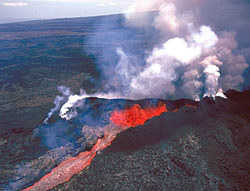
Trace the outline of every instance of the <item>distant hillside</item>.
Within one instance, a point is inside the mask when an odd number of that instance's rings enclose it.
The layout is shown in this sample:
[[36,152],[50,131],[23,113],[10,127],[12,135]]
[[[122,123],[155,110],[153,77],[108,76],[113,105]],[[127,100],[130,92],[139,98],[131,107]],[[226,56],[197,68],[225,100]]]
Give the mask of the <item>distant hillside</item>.
[[[50,110],[54,105],[53,101],[59,93],[57,87],[63,85],[69,87],[73,94],[79,94],[82,88],[88,93],[103,92],[106,78],[101,71],[107,71],[111,76],[115,65],[119,59],[116,52],[117,47],[122,47],[127,53],[129,58],[139,62],[158,42],[159,34],[152,28],[134,28],[126,24],[123,15],[32,21],[0,24],[0,154],[0,190],[20,190],[32,185],[68,158],[77,156],[81,152],[91,150],[98,140],[104,138],[102,133],[94,131],[110,123],[110,113],[115,109],[122,109],[126,106],[155,104],[159,99],[134,101],[130,100],[108,100],[93,98],[86,100],[91,107],[84,107],[77,110],[80,114],[76,120],[67,121],[60,118],[57,113],[49,120],[49,124],[42,123]],[[249,130],[250,125],[249,91],[241,92],[231,90],[226,93],[228,99],[216,98],[216,100],[205,98],[196,103],[195,107],[185,107],[195,102],[191,100],[164,101],[171,111],[148,120],[145,124],[122,132],[110,146],[97,154],[91,165],[80,173],[74,176],[70,181],[57,186],[54,190],[183,190],[247,190],[249,186],[249,171],[250,149]],[[89,128],[89,124],[95,127],[97,129]],[[84,117],[90,114],[92,118]]]
[[[107,67],[111,64],[115,63],[119,60],[116,51],[117,46],[131,47],[136,47],[130,54],[135,57],[139,55],[143,55],[146,49],[152,47],[153,40],[150,33],[140,30],[136,30],[125,25],[123,15],[112,15],[108,16],[104,16],[81,18],[75,18],[33,21],[3,24],[0,25],[0,112],[0,127],[2,136],[7,136],[16,132],[24,132],[29,131],[42,122],[46,116],[48,111],[53,107],[53,100],[58,93],[57,86],[64,85],[70,87],[74,93],[79,93],[80,87],[89,93],[94,92],[102,88],[99,82],[101,76],[100,69],[97,63],[104,63]],[[130,40],[126,40],[124,31],[130,35]],[[104,50],[107,52],[107,56],[103,57]],[[116,35],[116,31],[120,31],[120,36]]]
[[27,18],[3,18],[1,19],[0,17],[0,24],[12,23],[19,22],[27,21],[34,20],[41,20],[39,19],[33,19],[29,18],[31,19]]

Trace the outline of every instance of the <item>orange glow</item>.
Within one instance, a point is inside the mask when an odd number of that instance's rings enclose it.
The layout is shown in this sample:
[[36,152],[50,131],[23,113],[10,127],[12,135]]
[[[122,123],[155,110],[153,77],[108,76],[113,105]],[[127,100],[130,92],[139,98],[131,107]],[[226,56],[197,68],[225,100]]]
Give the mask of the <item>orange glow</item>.
[[120,110],[115,110],[112,114],[110,118],[111,121],[115,124],[119,126],[126,127],[135,127],[139,125],[143,125],[147,120],[153,117],[161,115],[163,112],[167,112],[166,106],[167,105],[163,103],[159,103],[157,107],[142,108],[139,104],[136,104],[131,107],[124,110],[118,111]]
[[[135,127],[139,125],[143,125],[145,122],[153,117],[161,115],[163,112],[167,112],[166,104],[160,102],[156,107],[151,107],[143,108],[138,104],[133,105],[132,107],[121,110],[116,110],[111,114],[110,121],[113,122],[104,127],[104,137],[98,140],[96,144],[91,151],[82,152],[77,156],[64,161],[50,172],[50,173],[46,175],[33,185],[23,190],[24,191],[28,191],[32,190],[37,191],[45,191],[51,189],[60,184],[70,180],[73,175],[77,174],[84,169],[90,165],[97,152],[102,150],[109,146],[119,133],[131,127]],[[184,107],[196,108],[196,106],[189,104],[185,104]],[[170,110],[173,112],[177,112],[179,108],[174,108],[176,109]]]
[[142,108],[140,105],[136,104],[129,108],[122,111],[115,110],[109,119],[115,124],[111,124],[103,128],[105,133],[104,138],[98,140],[96,144],[91,151],[82,152],[77,156],[69,159],[63,162],[55,168],[48,174],[46,175],[33,185],[23,190],[24,191],[28,191],[32,190],[37,191],[43,191],[51,189],[60,184],[64,182],[69,181],[72,176],[78,173],[91,164],[92,159],[96,156],[97,151],[103,150],[105,148],[109,146],[119,133],[125,130],[130,127],[135,127],[135,126],[144,124],[146,120],[147,120],[155,116],[159,116],[162,113],[167,111],[165,104],[159,103],[157,107]]
[[92,159],[96,156],[96,152],[102,150],[111,144],[111,143],[115,138],[117,134],[121,131],[119,128],[114,130],[114,126],[106,126],[106,130],[104,138],[98,140],[96,144],[92,149],[93,150],[89,151],[83,152],[78,155],[79,156],[73,157],[63,162],[55,168],[48,174],[46,175],[33,185],[23,190],[24,191],[28,191],[32,190],[37,191],[45,191],[51,189],[59,184],[70,180],[70,179],[73,175],[77,174],[85,168],[91,164]]

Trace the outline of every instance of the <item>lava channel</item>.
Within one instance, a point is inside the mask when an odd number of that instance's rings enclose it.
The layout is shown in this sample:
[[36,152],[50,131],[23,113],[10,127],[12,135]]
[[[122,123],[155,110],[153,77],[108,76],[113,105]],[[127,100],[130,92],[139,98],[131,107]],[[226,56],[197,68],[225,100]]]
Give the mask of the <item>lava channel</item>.
[[135,127],[139,125],[143,125],[147,120],[153,117],[161,115],[163,112],[167,112],[166,104],[162,103],[159,103],[157,107],[153,107],[143,108],[138,104],[136,104],[131,107],[124,110],[118,111],[120,110],[115,110],[112,114],[110,118],[111,121],[115,124],[119,126],[126,127]]
[[131,127],[134,127],[138,125],[142,125],[149,119],[155,116],[160,116],[163,112],[167,112],[166,104],[160,102],[157,107],[153,107],[143,108],[140,105],[136,104],[131,107],[124,110],[116,110],[111,114],[110,121],[113,122],[104,127],[104,137],[98,140],[96,144],[91,151],[82,152],[77,156],[64,161],[50,172],[50,173],[46,175],[33,185],[23,190],[26,191],[31,190],[38,191],[43,191],[51,189],[60,184],[70,180],[73,175],[77,174],[85,168],[90,165],[91,161],[96,155],[97,151],[100,151],[109,146],[119,133]]

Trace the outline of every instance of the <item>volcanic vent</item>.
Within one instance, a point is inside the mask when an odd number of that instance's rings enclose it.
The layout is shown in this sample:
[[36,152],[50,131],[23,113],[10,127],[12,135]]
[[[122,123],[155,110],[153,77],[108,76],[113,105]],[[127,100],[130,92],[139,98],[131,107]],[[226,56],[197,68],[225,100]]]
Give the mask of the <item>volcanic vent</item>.
[[[77,174],[91,164],[92,159],[95,157],[97,152],[100,151],[109,146],[119,133],[131,127],[136,127],[136,126],[145,124],[147,120],[149,120],[154,117],[160,116],[163,112],[175,112],[182,107],[197,107],[198,103],[194,101],[184,100],[173,102],[162,100],[155,100],[151,99],[138,101],[120,100],[102,100],[94,98],[88,98],[84,103],[90,106],[84,106],[88,108],[87,115],[79,115],[78,121],[83,120],[86,124],[94,115],[96,119],[99,118],[103,118],[100,116],[106,116],[109,112],[109,123],[105,119],[102,125],[103,136],[99,138],[95,144],[90,151],[80,152],[77,156],[68,158],[63,161],[63,162],[53,169],[39,180],[29,187],[23,190],[47,190],[51,189],[59,184],[70,180],[73,175]],[[93,118],[91,121],[93,122]]]
[[[198,108],[182,108],[177,112],[164,112],[159,116],[147,121],[144,125],[129,129],[121,133],[110,146],[103,151],[101,155],[97,155],[89,167],[80,174],[73,177],[70,181],[56,187],[52,190],[102,190],[106,191],[113,190],[189,190],[247,190],[249,187],[249,173],[246,172],[249,167],[249,149],[250,142],[249,135],[249,113],[250,109],[249,100],[250,91],[241,93],[234,91],[230,91],[225,94],[229,99],[216,98],[216,100],[205,98],[200,101],[199,105],[185,102],[185,100],[180,100],[174,103],[179,107],[190,104]],[[172,111],[171,104],[166,104],[168,108]],[[89,184],[93,182],[96,184]]]

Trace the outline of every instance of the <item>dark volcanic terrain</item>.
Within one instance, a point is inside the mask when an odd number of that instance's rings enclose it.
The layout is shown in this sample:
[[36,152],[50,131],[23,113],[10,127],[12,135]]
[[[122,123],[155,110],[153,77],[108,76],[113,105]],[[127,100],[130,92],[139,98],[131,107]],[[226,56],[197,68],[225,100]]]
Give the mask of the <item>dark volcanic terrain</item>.
[[74,177],[68,182],[57,187],[53,190],[115,190],[148,190],[146,191],[156,190],[249,190],[250,186],[250,137],[250,91],[242,93],[234,91],[227,91],[228,100],[218,98],[214,101],[208,98],[203,99],[198,108],[183,108],[175,113],[168,112],[164,113],[160,116],[150,120],[144,125],[129,129],[121,133],[110,146],[96,156],[89,167]]
[[[143,56],[145,50],[151,47],[155,42],[148,31],[138,30],[124,25],[124,19],[123,15],[115,15],[111,16],[107,16],[83,18],[63,19],[14,23],[0,25],[0,118],[1,138],[7,138],[9,134],[24,133],[31,130],[43,121],[49,110],[53,105],[53,100],[58,93],[57,87],[61,85],[70,87],[73,93],[78,93],[81,87],[88,93],[92,93],[102,89],[100,81],[100,69],[96,64],[97,61],[107,65],[107,67],[111,66],[118,62],[118,57],[116,53],[116,48],[121,45],[136,49],[132,51],[128,51],[132,57],[139,55]],[[107,57],[102,56],[107,52]],[[129,35],[129,40],[125,37]]]
[[[165,104],[169,111],[146,121],[144,125],[128,129],[120,133],[109,147],[97,153],[90,165],[68,181],[53,188],[52,190],[100,191],[111,190],[141,190],[145,191],[182,190],[249,190],[250,170],[250,91],[238,92],[232,89],[226,92],[228,99],[218,97],[214,100],[206,97],[199,102],[188,100],[167,101],[155,99],[134,101],[130,100],[112,100],[92,98],[86,99],[84,107],[78,110],[78,117],[68,121],[61,119],[57,112],[53,115],[48,124],[42,124],[50,109],[54,107],[53,101],[58,94],[57,87],[63,85],[71,88],[72,94],[79,94],[81,87],[89,93],[102,91],[105,80],[100,72],[105,64],[107,71],[119,60],[115,49],[121,45],[131,58],[135,59],[140,55],[143,59],[146,51],[151,49],[157,41],[157,33],[153,38],[151,29],[134,29],[124,25],[124,19],[122,15],[111,16],[24,22],[0,25],[0,178],[0,190],[21,190],[31,186],[65,161],[77,156],[85,151],[91,151],[98,141],[104,138],[103,128],[111,123],[110,116],[115,109],[121,110],[139,103],[142,108],[148,104],[154,105],[160,101]],[[129,40],[124,36],[129,34]],[[96,62],[104,64],[99,66]]]
[[[54,151],[49,152],[50,148],[41,146],[41,139],[35,140],[32,135],[35,128],[42,124],[48,113],[54,106],[53,101],[58,94],[57,87],[63,85],[69,87],[74,94],[78,93],[82,87],[87,93],[91,93],[102,90],[102,77],[100,73],[101,68],[97,66],[96,61],[101,62],[109,66],[117,62],[119,58],[116,53],[116,49],[121,43],[127,47],[137,47],[136,50],[143,52],[154,43],[149,34],[123,25],[124,19],[122,15],[107,16],[84,18],[62,19],[43,21],[35,21],[4,24],[0,24],[0,153],[2,153],[0,159],[0,190],[11,183],[13,180],[13,169],[17,170],[19,175],[24,174],[21,168],[15,166],[47,153],[41,160],[45,161],[53,155]],[[45,163],[41,166],[47,166],[44,170],[45,175],[52,167],[59,164],[66,155],[75,155],[74,147],[69,149],[62,148],[60,152],[64,153],[54,157],[50,164]],[[130,41],[124,40],[125,35],[119,36],[123,33],[130,34]],[[107,59],[103,57],[104,50],[109,53]],[[134,52],[129,56],[134,56],[139,55]],[[20,176],[16,176],[14,181],[18,180]],[[18,189],[20,187],[19,183],[15,183]],[[60,144],[65,143],[64,139]],[[58,146],[52,146],[53,149]]]

